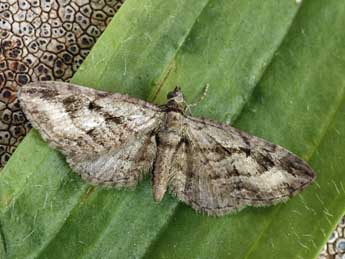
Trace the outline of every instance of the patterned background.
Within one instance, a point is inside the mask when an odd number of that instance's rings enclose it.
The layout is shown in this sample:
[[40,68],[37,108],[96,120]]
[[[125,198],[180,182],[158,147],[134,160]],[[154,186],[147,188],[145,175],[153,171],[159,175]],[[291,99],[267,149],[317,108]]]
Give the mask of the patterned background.
[[21,110],[16,98],[18,87],[29,82],[41,80],[69,80],[85,58],[95,42],[122,4],[123,0],[98,0],[94,1],[86,0],[33,0],[29,1],[23,0],[0,0],[0,168],[4,165],[19,143],[31,127]]

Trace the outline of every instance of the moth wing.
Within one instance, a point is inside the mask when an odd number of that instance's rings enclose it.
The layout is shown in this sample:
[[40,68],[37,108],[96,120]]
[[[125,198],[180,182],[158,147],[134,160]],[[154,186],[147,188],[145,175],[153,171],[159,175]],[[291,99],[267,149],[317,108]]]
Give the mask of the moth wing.
[[118,187],[135,185],[143,176],[143,172],[148,172],[152,165],[156,151],[156,145],[154,137],[154,132],[161,122],[162,114],[159,108],[146,102],[119,94],[112,94],[67,83],[57,82],[37,82],[23,86],[18,96],[24,112],[33,125],[40,133],[43,138],[53,147],[61,151],[72,168],[85,179],[97,184],[113,185]]
[[275,204],[286,200],[306,187],[315,178],[315,174],[309,166],[295,155],[283,148],[256,137],[247,134],[229,126],[217,124],[211,121],[196,118],[188,117],[185,131],[184,142],[178,146],[172,168],[172,177],[170,181],[170,189],[179,199],[188,204],[198,211],[212,215],[222,215],[239,210],[247,206],[265,206]]

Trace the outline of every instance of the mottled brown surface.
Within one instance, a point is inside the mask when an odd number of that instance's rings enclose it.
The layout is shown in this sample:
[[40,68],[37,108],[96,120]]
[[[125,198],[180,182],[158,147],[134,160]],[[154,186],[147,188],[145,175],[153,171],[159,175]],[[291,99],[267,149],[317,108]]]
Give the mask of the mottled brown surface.
[[87,55],[95,42],[120,6],[124,0],[101,0],[95,1],[85,0],[0,0],[0,168],[3,166],[30,128],[30,124],[21,111],[16,98],[16,93],[19,87],[32,81],[53,80],[69,80]]
[[43,82],[26,85],[22,88],[19,97],[23,110],[33,125],[50,145],[65,154],[68,162],[73,169],[85,179],[94,184],[122,187],[135,186],[151,169],[153,176],[153,193],[155,201],[160,201],[168,189],[180,200],[192,206],[195,210],[212,215],[220,215],[237,211],[246,206],[265,206],[284,201],[306,187],[315,178],[315,174],[305,162],[283,148],[247,134],[227,125],[217,123],[209,120],[192,117],[185,113],[186,105],[181,91],[177,88],[168,95],[168,103],[161,108],[146,102],[123,95],[107,93],[71,84],[55,82]]

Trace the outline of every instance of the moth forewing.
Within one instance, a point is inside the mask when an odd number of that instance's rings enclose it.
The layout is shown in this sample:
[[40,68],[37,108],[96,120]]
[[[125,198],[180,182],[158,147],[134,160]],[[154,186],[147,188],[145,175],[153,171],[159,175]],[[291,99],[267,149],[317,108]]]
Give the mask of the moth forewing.
[[315,174],[309,166],[295,155],[283,148],[238,130],[230,126],[209,120],[188,116],[185,110],[189,107],[185,103],[181,90],[177,88],[169,94],[167,104],[161,107],[125,95],[109,93],[61,82],[41,82],[25,85],[20,92],[18,97],[25,113],[47,142],[65,154],[68,162],[74,171],[93,184],[120,187],[134,186],[144,177],[143,173],[152,170],[154,200],[160,201],[168,188],[180,200],[190,205],[197,211],[218,216],[237,211],[246,206],[265,206],[284,201],[302,190],[314,180]]

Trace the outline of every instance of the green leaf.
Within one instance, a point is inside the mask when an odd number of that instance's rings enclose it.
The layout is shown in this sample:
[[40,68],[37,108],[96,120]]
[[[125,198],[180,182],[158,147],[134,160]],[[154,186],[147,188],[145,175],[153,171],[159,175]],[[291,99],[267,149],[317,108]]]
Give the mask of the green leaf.
[[163,103],[167,92],[177,84],[181,86],[189,101],[193,102],[201,95],[206,82],[210,85],[208,95],[192,113],[232,124],[241,129],[286,147],[310,162],[317,173],[317,181],[301,194],[280,205],[264,208],[247,208],[237,214],[217,218],[201,215],[167,195],[160,204],[153,203],[150,181],[146,180],[134,190],[119,190],[91,187],[77,177],[66,164],[62,155],[48,147],[34,130],[25,139],[7,165],[0,178],[0,254],[12,258],[184,258],[315,258],[331,231],[344,212],[345,182],[343,157],[345,142],[345,99],[344,47],[345,35],[341,33],[345,25],[345,4],[341,1],[306,0],[300,7],[293,0],[229,1],[127,0],[75,76],[72,82],[106,90],[126,93],[157,103]]

